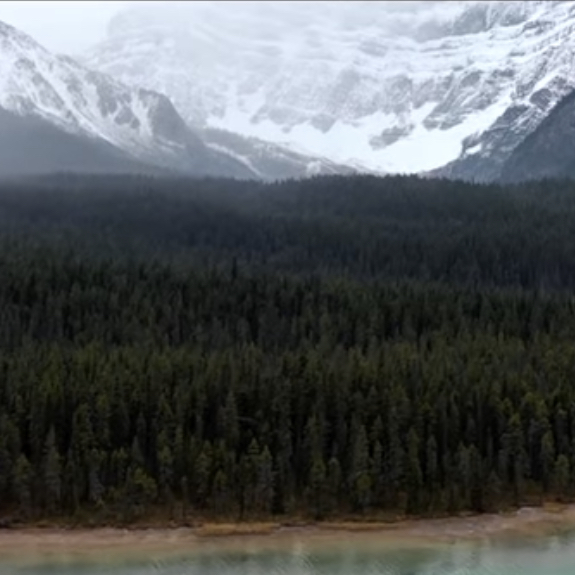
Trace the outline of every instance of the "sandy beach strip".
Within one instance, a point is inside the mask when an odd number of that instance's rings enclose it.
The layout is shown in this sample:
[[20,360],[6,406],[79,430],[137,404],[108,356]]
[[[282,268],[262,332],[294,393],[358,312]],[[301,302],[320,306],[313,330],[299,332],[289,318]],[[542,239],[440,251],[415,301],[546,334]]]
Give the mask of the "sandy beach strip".
[[550,508],[525,508],[509,513],[430,519],[403,520],[390,523],[330,522],[292,527],[272,523],[244,524],[207,524],[197,528],[167,528],[129,529],[99,528],[93,529],[15,528],[0,531],[0,560],[12,560],[23,561],[54,557],[76,560],[84,558],[101,560],[147,556],[157,557],[211,551],[243,551],[247,549],[288,551],[295,546],[313,549],[315,545],[324,548],[335,547],[343,543],[392,548],[415,546],[419,547],[508,536],[537,537],[575,530],[575,505]]

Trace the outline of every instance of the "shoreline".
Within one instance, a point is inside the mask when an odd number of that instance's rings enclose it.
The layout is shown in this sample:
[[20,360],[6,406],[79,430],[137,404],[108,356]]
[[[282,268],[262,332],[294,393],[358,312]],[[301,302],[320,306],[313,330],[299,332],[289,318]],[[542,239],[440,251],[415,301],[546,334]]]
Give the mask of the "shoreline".
[[348,522],[328,522],[297,526],[290,526],[277,523],[206,524],[200,527],[102,528],[63,528],[23,526],[0,531],[0,560],[34,561],[38,559],[101,560],[104,552],[106,560],[138,558],[144,554],[165,557],[211,551],[279,550],[337,546],[343,543],[393,548],[423,547],[485,541],[507,537],[543,537],[575,530],[575,504],[558,507],[525,507],[513,512],[432,519],[404,519],[390,523]]

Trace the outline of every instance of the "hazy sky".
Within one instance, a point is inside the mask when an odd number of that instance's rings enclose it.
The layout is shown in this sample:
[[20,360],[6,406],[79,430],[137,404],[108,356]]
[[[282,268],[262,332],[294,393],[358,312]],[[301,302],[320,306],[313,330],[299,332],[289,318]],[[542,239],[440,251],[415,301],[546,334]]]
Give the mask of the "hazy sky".
[[[141,0],[76,0],[66,1],[52,0],[34,1],[12,0],[0,0],[0,20],[12,25],[27,33],[51,51],[58,53],[77,54],[92,46],[104,38],[107,24],[112,17],[124,7],[142,4]],[[432,8],[438,8],[443,11],[446,7],[461,3],[443,0],[407,1],[380,2],[392,11],[401,10],[418,11],[424,8],[427,12]],[[168,0],[148,0],[145,4],[173,3]],[[349,2],[360,7],[365,2]],[[295,4],[306,4],[300,1]]]
[[27,33],[51,51],[67,53],[75,53],[89,47],[103,38],[108,20],[124,6],[135,2],[111,0],[71,1],[40,1],[0,0],[0,20],[12,25]]

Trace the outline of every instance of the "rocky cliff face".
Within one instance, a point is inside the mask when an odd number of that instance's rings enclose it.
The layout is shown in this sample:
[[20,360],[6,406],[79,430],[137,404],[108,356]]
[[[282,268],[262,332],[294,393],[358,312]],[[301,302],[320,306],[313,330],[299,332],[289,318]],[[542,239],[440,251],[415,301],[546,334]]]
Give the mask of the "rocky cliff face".
[[88,65],[130,83],[167,93],[184,119],[198,128],[222,130],[288,148],[297,153],[322,157],[334,163],[377,172],[431,172],[478,180],[495,179],[512,152],[540,123],[557,103],[575,87],[575,2],[525,2],[341,2],[206,2],[140,6],[126,10],[111,21],[107,40],[83,57]]

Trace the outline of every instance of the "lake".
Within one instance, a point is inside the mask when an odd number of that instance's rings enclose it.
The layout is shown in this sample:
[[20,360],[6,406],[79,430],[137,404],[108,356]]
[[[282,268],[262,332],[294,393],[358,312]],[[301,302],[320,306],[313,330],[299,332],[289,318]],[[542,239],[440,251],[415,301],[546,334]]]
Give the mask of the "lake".
[[89,557],[78,557],[72,554],[52,555],[47,559],[29,553],[17,559],[0,559],[0,575],[101,575],[105,574],[130,575],[566,575],[575,573],[575,534],[563,534],[550,537],[494,538],[471,541],[411,544],[383,542],[372,535],[365,537],[339,536],[333,540],[311,542],[303,533],[276,546],[267,544],[264,540],[249,538],[231,547],[223,543],[206,544],[191,551],[159,555],[140,551],[137,556],[108,559],[105,550]]

